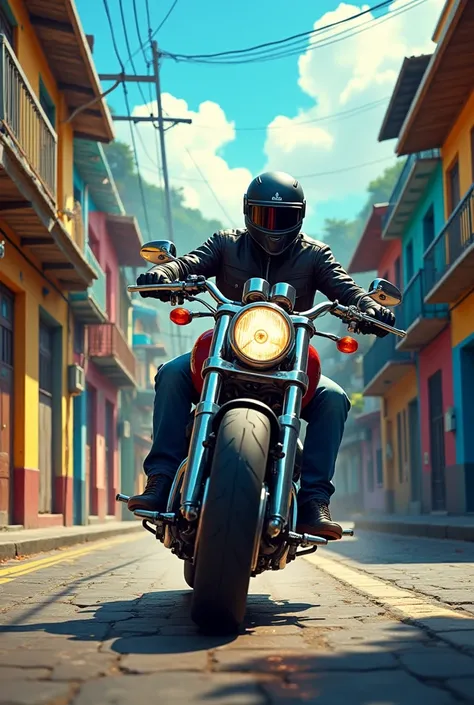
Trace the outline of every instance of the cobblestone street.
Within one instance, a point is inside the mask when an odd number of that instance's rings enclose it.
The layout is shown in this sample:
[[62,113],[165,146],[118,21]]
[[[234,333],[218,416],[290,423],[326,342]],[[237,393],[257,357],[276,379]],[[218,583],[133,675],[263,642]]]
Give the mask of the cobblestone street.
[[241,635],[233,639],[201,637],[188,617],[191,592],[184,583],[181,563],[147,536],[135,535],[6,563],[1,565],[0,703],[11,705],[63,705],[173,703],[214,703],[218,705],[292,705],[298,703],[416,705],[424,702],[436,705],[474,701],[474,544],[399,537],[361,532],[355,537],[295,563],[283,572],[264,575],[252,581],[246,625]]

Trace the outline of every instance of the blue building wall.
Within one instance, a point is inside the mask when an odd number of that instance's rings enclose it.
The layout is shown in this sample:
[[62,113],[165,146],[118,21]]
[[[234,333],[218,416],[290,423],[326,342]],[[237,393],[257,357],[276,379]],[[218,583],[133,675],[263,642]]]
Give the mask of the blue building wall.
[[456,463],[465,467],[466,512],[474,512],[474,405],[472,401],[472,392],[474,388],[474,334],[453,348],[453,375],[454,401],[456,413]]
[[84,525],[88,523],[88,516],[86,476],[86,463],[85,450],[87,439],[87,407],[86,390],[82,394],[74,398],[73,407],[74,418],[73,427],[73,510],[74,524]]
[[404,285],[408,284],[407,267],[407,248],[411,242],[413,245],[413,255],[414,273],[420,270],[423,266],[424,245],[423,226],[423,220],[430,207],[433,206],[434,214],[434,226],[435,236],[438,234],[444,225],[444,209],[443,176],[441,162],[434,172],[425,190],[411,219],[406,228],[402,239],[403,253],[403,269]]

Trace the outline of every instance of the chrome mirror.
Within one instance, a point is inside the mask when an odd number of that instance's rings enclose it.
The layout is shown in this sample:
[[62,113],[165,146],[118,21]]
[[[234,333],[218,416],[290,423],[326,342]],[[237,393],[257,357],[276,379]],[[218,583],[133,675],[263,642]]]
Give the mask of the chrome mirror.
[[378,303],[384,306],[398,306],[402,301],[402,295],[399,289],[394,284],[384,279],[378,278],[373,280],[368,289],[368,296]]
[[158,240],[145,243],[140,250],[140,256],[147,261],[155,265],[165,264],[176,259],[176,255],[177,253],[175,244],[173,242],[166,240]]

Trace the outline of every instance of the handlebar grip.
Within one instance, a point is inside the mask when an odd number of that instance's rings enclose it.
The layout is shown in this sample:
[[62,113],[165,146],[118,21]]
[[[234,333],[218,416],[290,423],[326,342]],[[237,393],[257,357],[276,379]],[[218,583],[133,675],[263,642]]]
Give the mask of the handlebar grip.
[[377,319],[362,313],[361,316],[363,321],[377,326],[382,329],[395,335],[401,338],[406,338],[406,331],[399,329],[382,322]]

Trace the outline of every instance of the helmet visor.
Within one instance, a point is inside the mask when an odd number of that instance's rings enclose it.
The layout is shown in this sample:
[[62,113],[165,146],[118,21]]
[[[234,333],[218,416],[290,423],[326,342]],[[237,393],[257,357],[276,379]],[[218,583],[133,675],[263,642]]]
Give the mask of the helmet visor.
[[273,206],[253,205],[249,204],[249,211],[248,216],[253,225],[268,231],[279,232],[290,230],[298,225],[302,222],[302,209],[282,206],[277,207]]

